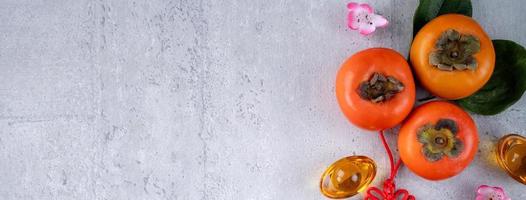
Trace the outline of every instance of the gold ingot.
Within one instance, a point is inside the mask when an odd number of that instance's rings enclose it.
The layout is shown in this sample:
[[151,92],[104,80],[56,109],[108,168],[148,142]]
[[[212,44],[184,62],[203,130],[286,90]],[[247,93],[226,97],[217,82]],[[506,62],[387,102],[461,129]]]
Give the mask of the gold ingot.
[[526,138],[522,136],[515,134],[510,134],[505,136],[500,139],[497,145],[496,154],[496,159],[500,166],[502,168],[513,178],[522,184],[526,184]]
[[322,175],[320,183],[320,190],[327,197],[336,199],[347,198],[353,196],[366,189],[373,180],[376,174],[376,165],[373,160],[365,156],[351,156],[340,159],[329,166]]

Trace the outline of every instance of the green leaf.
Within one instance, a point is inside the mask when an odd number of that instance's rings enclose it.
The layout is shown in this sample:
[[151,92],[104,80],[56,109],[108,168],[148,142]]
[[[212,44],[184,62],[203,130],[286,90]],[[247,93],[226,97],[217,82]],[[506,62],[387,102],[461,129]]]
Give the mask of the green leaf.
[[419,6],[415,12],[414,16],[413,31],[413,38],[419,30],[427,23],[436,17],[444,14],[453,13],[462,14],[471,17],[472,15],[472,5],[470,0],[420,0]]
[[478,91],[474,94],[466,98],[456,101],[464,108],[472,112],[484,115],[494,115],[503,111],[518,101],[526,90],[526,49],[520,45],[512,41],[506,40],[493,40],[493,44],[495,49],[496,57],[495,69],[489,81]]

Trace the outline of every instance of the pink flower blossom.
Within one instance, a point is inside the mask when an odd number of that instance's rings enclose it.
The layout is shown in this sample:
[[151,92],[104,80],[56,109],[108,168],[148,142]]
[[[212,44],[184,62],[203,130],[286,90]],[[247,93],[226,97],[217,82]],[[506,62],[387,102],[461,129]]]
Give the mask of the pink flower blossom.
[[503,189],[499,187],[493,187],[485,185],[481,185],[478,189],[477,191],[477,195],[475,200],[511,200],[511,198],[510,198],[505,194]]
[[373,8],[366,4],[360,4],[352,2],[347,5],[349,10],[348,19],[348,25],[351,29],[355,30],[359,30],[360,34],[367,35],[373,33],[376,29],[376,27],[382,27],[387,26],[388,22],[386,18],[380,15],[375,14]]

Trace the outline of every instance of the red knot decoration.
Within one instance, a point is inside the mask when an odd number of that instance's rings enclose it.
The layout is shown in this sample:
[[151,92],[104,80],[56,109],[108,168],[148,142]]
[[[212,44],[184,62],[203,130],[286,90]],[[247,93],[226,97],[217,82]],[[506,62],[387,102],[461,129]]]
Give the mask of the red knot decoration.
[[379,134],[382,142],[386,150],[389,157],[390,163],[390,177],[384,181],[382,190],[375,186],[368,188],[367,192],[366,192],[364,200],[395,200],[399,199],[406,200],[415,200],[417,199],[406,190],[407,189],[401,188],[396,191],[395,179],[397,172],[400,167],[402,163],[399,158],[395,166],[392,153],[385,139],[383,131],[380,131]]

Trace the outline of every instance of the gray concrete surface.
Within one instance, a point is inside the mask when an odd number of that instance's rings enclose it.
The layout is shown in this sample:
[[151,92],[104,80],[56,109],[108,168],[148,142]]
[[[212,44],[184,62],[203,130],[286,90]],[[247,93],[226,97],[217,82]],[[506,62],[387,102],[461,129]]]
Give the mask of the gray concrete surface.
[[[380,170],[373,184],[378,185],[388,174],[388,160],[376,135],[356,128],[345,119],[338,108],[334,93],[335,74],[344,59],[358,50],[379,46],[393,48],[407,55],[411,36],[413,12],[417,4],[416,0],[392,0],[370,1],[374,8],[390,20],[390,26],[364,38],[346,28],[346,1],[285,1],[140,0],[134,1],[81,0],[75,1],[1,0],[0,8],[0,199],[309,199],[324,199],[318,190],[318,178],[327,165],[344,156],[356,154],[366,155],[376,160]],[[492,163],[489,158],[494,140],[508,132],[526,133],[526,96],[506,112],[492,117],[474,116],[480,132],[480,151],[471,166],[458,176],[442,182],[425,181],[403,168],[397,179],[398,185],[407,188],[420,199],[473,199],[475,190],[479,184],[501,185],[515,199],[526,199],[526,187],[514,181]],[[512,39],[526,46],[526,2],[519,0],[498,1],[474,0],[474,16],[493,38]],[[397,137],[391,134],[388,138],[393,146]]]

